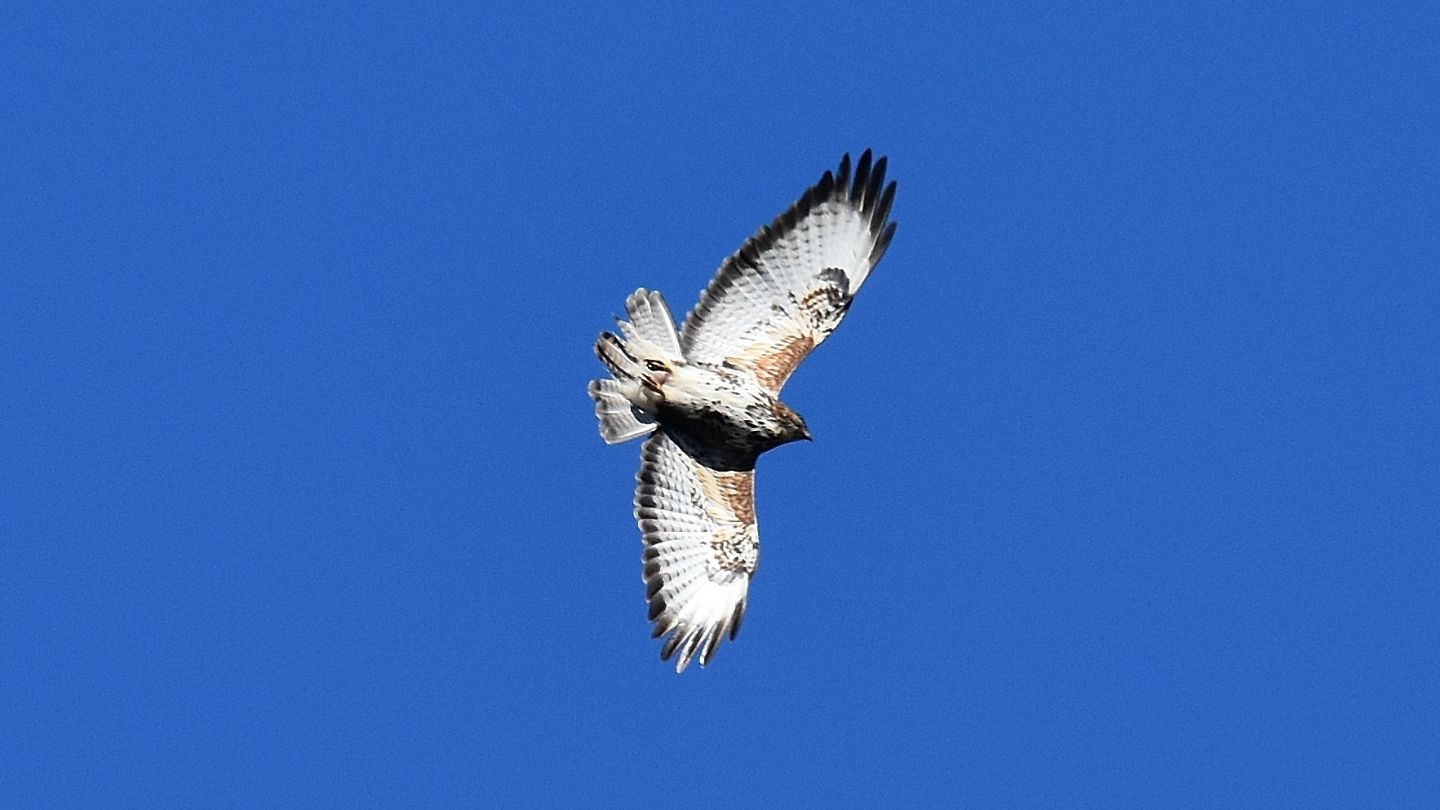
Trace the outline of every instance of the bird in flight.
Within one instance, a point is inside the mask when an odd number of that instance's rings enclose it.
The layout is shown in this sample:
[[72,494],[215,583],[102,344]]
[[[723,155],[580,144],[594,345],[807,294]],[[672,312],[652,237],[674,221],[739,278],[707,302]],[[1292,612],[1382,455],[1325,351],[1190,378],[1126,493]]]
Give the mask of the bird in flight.
[[777,397],[799,363],[839,326],[857,293],[890,244],[897,225],[887,221],[897,184],[885,184],[886,158],[873,161],[868,149],[852,168],[848,154],[782,214],[726,259],[679,330],[661,293],[638,288],[626,301],[628,321],[616,318],[620,335],[602,332],[594,349],[613,377],[590,382],[601,435],[610,445],[645,436],[633,510],[645,543],[642,561],[654,638],[669,634],[660,653],[663,661],[676,654],[676,672],[682,672],[697,655],[702,667],[712,658],[723,635],[736,636],[745,611],[749,584],[757,569],[759,546],[754,501],[754,469],[759,454],[783,444],[812,437],[803,418]]

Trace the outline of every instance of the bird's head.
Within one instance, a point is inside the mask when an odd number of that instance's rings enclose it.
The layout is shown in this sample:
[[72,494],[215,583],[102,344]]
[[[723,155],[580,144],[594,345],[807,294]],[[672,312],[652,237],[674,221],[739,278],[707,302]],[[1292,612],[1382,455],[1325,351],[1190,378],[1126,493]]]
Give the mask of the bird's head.
[[781,428],[781,439],[786,442],[802,440],[813,440],[811,433],[803,417],[782,402],[776,400],[772,408]]

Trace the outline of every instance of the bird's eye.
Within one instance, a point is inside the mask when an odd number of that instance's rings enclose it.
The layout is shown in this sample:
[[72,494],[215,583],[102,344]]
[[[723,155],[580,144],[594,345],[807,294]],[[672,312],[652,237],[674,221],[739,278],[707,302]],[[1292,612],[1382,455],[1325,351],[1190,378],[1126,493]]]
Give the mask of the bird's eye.
[[667,370],[664,364],[654,360],[646,360],[645,362],[648,369],[657,372],[662,372]]

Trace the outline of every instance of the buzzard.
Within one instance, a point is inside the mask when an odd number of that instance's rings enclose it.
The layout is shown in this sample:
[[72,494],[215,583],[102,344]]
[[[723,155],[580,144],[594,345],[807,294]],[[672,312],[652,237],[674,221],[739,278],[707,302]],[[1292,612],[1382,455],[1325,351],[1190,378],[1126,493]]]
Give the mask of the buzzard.
[[746,608],[748,586],[757,569],[759,545],[754,502],[754,469],[758,455],[781,444],[811,437],[804,419],[777,397],[797,365],[840,324],[857,293],[890,244],[897,225],[887,221],[897,185],[885,185],[886,158],[874,160],[867,149],[852,169],[848,153],[835,174],[828,171],[787,210],[726,259],[679,330],[661,293],[638,288],[625,302],[629,320],[616,319],[621,336],[602,332],[594,349],[613,377],[589,383],[603,439],[611,445],[646,435],[633,510],[644,540],[643,568],[654,638],[669,634],[660,654],[663,661],[677,654],[676,672],[682,672],[696,656],[705,666],[725,634],[734,639]]

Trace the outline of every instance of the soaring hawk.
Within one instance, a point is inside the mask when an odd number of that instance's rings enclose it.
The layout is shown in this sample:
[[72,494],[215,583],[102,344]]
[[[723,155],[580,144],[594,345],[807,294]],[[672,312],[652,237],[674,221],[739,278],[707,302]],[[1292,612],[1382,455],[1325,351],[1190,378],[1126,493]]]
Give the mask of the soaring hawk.
[[889,246],[897,226],[887,221],[897,185],[885,185],[886,159],[873,161],[867,149],[852,170],[848,153],[834,175],[829,170],[789,210],[761,229],[724,262],[679,331],[662,294],[641,288],[627,298],[628,321],[616,319],[621,336],[603,332],[594,348],[614,378],[590,382],[602,437],[611,445],[646,435],[633,510],[644,539],[643,568],[654,638],[670,633],[660,654],[663,661],[678,653],[676,670],[681,673],[696,655],[704,667],[725,635],[736,636],[746,607],[748,586],[757,569],[759,545],[753,494],[755,462],[761,453],[787,442],[811,438],[804,419],[777,398],[787,379],[803,359],[838,327],[856,294]]

